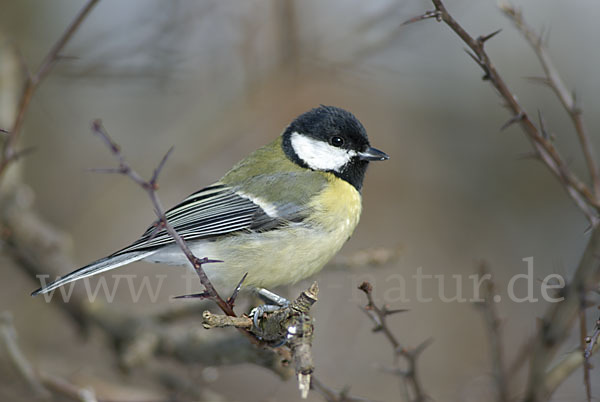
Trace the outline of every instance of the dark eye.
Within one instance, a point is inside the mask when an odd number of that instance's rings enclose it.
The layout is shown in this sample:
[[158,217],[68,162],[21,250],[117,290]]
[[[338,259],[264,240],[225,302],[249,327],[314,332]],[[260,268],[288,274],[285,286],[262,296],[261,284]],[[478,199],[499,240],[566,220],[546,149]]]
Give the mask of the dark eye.
[[332,136],[329,141],[331,145],[336,147],[340,147],[344,144],[344,140],[342,137],[336,136]]

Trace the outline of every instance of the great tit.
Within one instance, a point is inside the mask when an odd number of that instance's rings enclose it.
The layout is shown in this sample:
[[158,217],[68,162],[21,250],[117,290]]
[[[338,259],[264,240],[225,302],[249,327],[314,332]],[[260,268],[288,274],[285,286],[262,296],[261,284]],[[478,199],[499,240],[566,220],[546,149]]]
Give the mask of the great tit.
[[[331,106],[319,106],[297,117],[275,141],[255,151],[237,164],[217,182],[192,194],[166,213],[167,220],[187,242],[195,255],[223,261],[223,263],[203,265],[206,273],[217,288],[233,288],[247,272],[244,286],[267,288],[296,282],[317,272],[337,253],[354,231],[361,213],[361,190],[366,169],[370,161],[382,161],[389,158],[385,153],[371,147],[364,127],[354,115],[343,109]],[[67,283],[113,269],[140,260],[177,265],[190,265],[186,258],[165,229],[157,232],[154,224],[134,243],[108,256],[72,272],[33,292],[32,296],[49,292]]]

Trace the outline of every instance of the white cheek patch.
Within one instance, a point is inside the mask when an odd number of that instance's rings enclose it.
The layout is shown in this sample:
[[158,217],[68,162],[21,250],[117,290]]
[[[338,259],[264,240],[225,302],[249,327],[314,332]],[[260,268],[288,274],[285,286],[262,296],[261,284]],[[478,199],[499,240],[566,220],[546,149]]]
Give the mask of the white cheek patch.
[[293,132],[291,135],[291,145],[297,156],[308,165],[311,169],[318,170],[331,170],[339,172],[352,158],[357,155],[356,151],[335,147],[323,141],[321,141]]

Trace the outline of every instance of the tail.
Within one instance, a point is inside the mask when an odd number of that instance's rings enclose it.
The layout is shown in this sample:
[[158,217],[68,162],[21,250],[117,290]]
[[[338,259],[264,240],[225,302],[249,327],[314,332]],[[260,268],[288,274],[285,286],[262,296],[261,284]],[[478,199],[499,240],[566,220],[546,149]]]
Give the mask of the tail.
[[67,283],[101,273],[142,259],[156,252],[156,250],[150,250],[148,251],[134,251],[121,254],[116,254],[103,258],[76,270],[33,292],[31,295],[34,296],[47,293]]

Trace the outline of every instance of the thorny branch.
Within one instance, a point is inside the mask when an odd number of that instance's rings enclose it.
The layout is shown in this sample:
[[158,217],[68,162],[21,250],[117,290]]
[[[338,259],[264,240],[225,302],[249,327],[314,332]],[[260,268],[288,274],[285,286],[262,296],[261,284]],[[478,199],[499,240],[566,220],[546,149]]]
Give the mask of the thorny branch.
[[533,80],[546,85],[552,89],[569,115],[574,125],[590,175],[594,190],[595,199],[600,199],[600,175],[597,160],[595,154],[586,126],[584,122],[582,110],[577,103],[575,92],[568,90],[559,73],[552,62],[546,48],[546,41],[543,36],[543,33],[537,34],[526,23],[520,10],[516,9],[507,3],[501,3],[500,8],[505,14],[516,26],[532,47],[536,54],[545,73],[545,77],[541,78],[533,78]]
[[0,177],[2,177],[8,166],[13,162],[31,150],[16,151],[15,147],[23,124],[25,115],[31,100],[40,83],[44,80],[61,56],[61,52],[93,8],[100,0],[89,0],[73,20],[62,35],[46,55],[37,71],[33,75],[28,70],[25,83],[20,97],[16,115],[14,121],[10,130],[4,129],[2,130],[6,135],[2,154],[0,158]]
[[[423,388],[417,373],[417,360],[420,355],[431,343],[433,339],[427,339],[415,348],[411,349],[404,348],[390,329],[387,322],[387,318],[391,315],[407,311],[402,309],[389,309],[387,304],[380,308],[374,302],[372,294],[373,288],[369,282],[363,282],[358,288],[364,292],[367,298],[368,303],[362,309],[369,317],[375,325],[372,332],[382,332],[392,346],[394,351],[394,369],[388,370],[401,378],[405,386],[405,398],[407,401],[420,402],[425,402],[428,398],[424,392]],[[405,370],[402,370],[399,365],[400,358],[404,359],[409,367]]]
[[[483,79],[489,81],[504,100],[507,107],[513,115],[502,128],[518,122],[533,145],[534,156],[540,159],[560,181],[569,195],[595,228],[599,222],[598,211],[600,204],[597,194],[575,175],[561,156],[547,133],[541,115],[538,129],[495,68],[484,48],[484,43],[499,32],[475,38],[468,34],[464,29],[449,13],[441,0],[432,0],[435,9],[407,22],[412,22],[432,18],[444,23],[466,43],[469,49],[467,53],[484,71]],[[600,263],[597,256],[600,255],[600,232],[594,228],[586,250],[572,280],[565,289],[563,302],[555,304],[547,311],[537,335],[531,343],[529,383],[524,401],[535,402],[548,399],[555,387],[550,387],[548,381],[549,375],[555,370],[548,371],[549,366],[560,345],[566,338],[581,307],[581,298],[600,278]],[[551,70],[547,70],[548,80],[558,94],[574,121],[586,158],[594,186],[596,187],[596,166],[590,144],[584,132],[578,127],[581,111],[575,106],[574,98],[566,98],[558,77]],[[545,58],[542,62],[546,69],[550,65]],[[563,370],[561,374],[571,372]]]
[[[538,82],[552,89],[568,114],[572,121],[589,171],[596,199],[600,198],[600,176],[596,158],[583,117],[582,111],[577,103],[575,93],[568,90],[559,73],[553,64],[547,51],[546,45],[547,39],[544,38],[543,32],[538,35],[526,23],[521,12],[507,3],[501,3],[500,8],[504,13],[514,24],[531,46],[537,56],[544,71],[546,77],[535,77],[531,78],[534,82]],[[580,338],[582,349],[586,349],[585,337],[587,329],[585,292],[581,296],[581,306],[579,314]],[[586,358],[583,363],[584,379],[587,400],[592,401],[590,373],[591,366]]]
[[421,16],[410,19],[407,23],[433,18],[444,23],[458,35],[468,47],[467,53],[480,67],[484,73],[483,79],[489,81],[504,100],[507,108],[511,111],[513,117],[501,128],[505,128],[514,123],[519,123],[532,144],[535,156],[539,158],[561,182],[572,199],[589,220],[594,227],[600,222],[598,211],[600,207],[600,200],[588,186],[573,173],[554,145],[550,137],[546,136],[542,127],[538,128],[499,74],[484,48],[485,42],[496,35],[499,31],[475,38],[468,34],[465,30],[450,14],[441,0],[431,0],[436,10],[427,12]]
[[185,241],[175,230],[166,218],[164,209],[156,193],[158,186],[157,180],[162,168],[173,149],[172,147],[165,155],[154,172],[151,179],[146,181],[126,162],[118,144],[113,141],[102,125],[101,120],[95,120],[92,124],[92,131],[102,139],[118,161],[118,167],[115,169],[106,169],[105,172],[122,174],[128,177],[146,191],[153,204],[154,210],[158,218],[157,228],[163,228],[169,233],[191,264],[205,289],[203,297],[214,300],[224,313],[230,316],[236,316],[232,307],[233,303],[229,303],[222,299],[204,271],[202,265],[208,263],[216,263],[221,261],[212,260],[205,258],[199,258],[194,255]]

